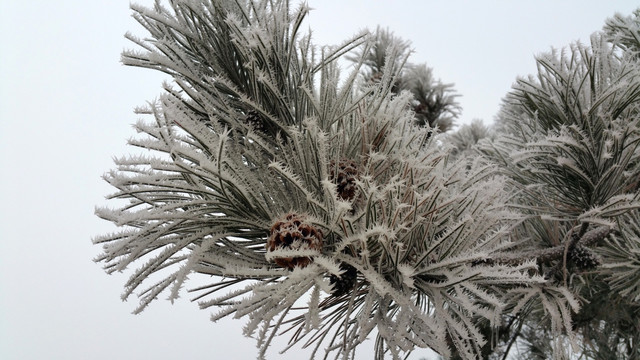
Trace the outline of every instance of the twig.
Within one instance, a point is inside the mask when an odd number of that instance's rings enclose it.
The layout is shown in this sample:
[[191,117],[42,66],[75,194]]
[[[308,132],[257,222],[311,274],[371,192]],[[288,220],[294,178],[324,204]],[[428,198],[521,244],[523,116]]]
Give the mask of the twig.
[[503,357],[502,360],[506,360],[508,355],[510,351],[510,349],[517,339],[517,338],[520,334],[521,329],[524,323],[524,319],[521,319],[521,320],[516,331],[509,342],[509,343],[506,349]]
[[585,233],[571,242],[549,248],[534,250],[523,253],[513,255],[511,254],[501,254],[493,258],[488,260],[493,263],[510,264],[516,264],[531,259],[536,259],[541,262],[559,259],[565,257],[565,251],[568,247],[572,248],[576,246],[589,246],[594,244],[603,239],[612,232],[610,226],[601,226]]

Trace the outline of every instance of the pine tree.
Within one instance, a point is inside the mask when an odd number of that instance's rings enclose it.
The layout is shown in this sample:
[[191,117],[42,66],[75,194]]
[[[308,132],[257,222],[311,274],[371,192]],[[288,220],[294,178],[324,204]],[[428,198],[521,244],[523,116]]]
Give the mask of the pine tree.
[[481,139],[490,139],[493,137],[492,130],[488,127],[480,119],[476,119],[469,124],[464,124],[454,132],[447,134],[445,141],[453,147],[450,153],[453,156],[457,157],[472,156],[477,154],[475,148]]
[[541,55],[537,58],[538,74],[527,78],[520,78],[507,96],[498,120],[496,140],[480,147],[502,170],[518,193],[514,204],[529,217],[513,233],[522,242],[518,250],[511,254],[511,258],[535,256],[539,270],[549,282],[564,286],[581,301],[581,309],[570,316],[565,326],[578,335],[580,340],[571,350],[565,348],[565,339],[558,336],[553,323],[548,327],[542,304],[535,304],[518,315],[518,328],[511,328],[510,342],[520,340],[529,346],[528,358],[546,358],[570,353],[583,355],[591,359],[633,359],[639,356],[640,320],[638,316],[640,293],[637,250],[640,242],[636,225],[639,218],[640,140],[640,67],[629,34],[638,35],[637,21],[624,23],[616,16],[605,29],[609,32],[592,34],[590,46],[575,44],[564,50]]
[[[403,69],[396,78],[391,89],[393,94],[403,91],[408,91],[414,96],[410,104],[414,113],[415,123],[420,126],[436,129],[440,132],[445,132],[452,129],[456,118],[460,115],[460,106],[456,100],[457,96],[453,84],[446,84],[434,78],[432,69],[425,64],[416,64],[408,63],[407,59],[410,53],[410,43],[396,36],[390,31],[378,27],[372,37],[373,45],[365,50],[347,58],[357,63],[361,61],[364,66],[363,74],[366,82],[380,81],[384,70],[391,62],[394,67]],[[391,48],[397,49],[394,55],[387,52]]]
[[[132,5],[136,20],[151,34],[148,40],[127,36],[141,49],[123,53],[124,64],[162,71],[172,78],[157,101],[139,109],[138,135],[129,144],[147,150],[144,155],[121,157],[105,178],[115,189],[116,208],[100,207],[96,214],[118,226],[119,231],[94,238],[104,252],[97,258],[108,272],[130,271],[123,299],[135,294],[140,298],[139,313],[163,293],[172,301],[189,292],[202,309],[216,309],[213,321],[228,316],[245,320],[244,335],[256,338],[263,359],[275,337],[288,336],[288,348],[307,347],[310,359],[323,350],[327,356],[351,359],[370,336],[377,359],[400,359],[418,348],[430,348],[446,358],[474,359],[509,354],[515,341],[528,342],[530,352],[560,358],[569,351],[637,357],[639,273],[639,119],[640,73],[632,45],[614,40],[618,31],[593,37],[591,47],[576,44],[567,51],[540,57],[538,78],[520,79],[506,100],[495,131],[476,124],[455,134],[444,134],[460,110],[451,86],[434,81],[429,67],[411,65],[407,43],[382,30],[360,34],[335,47],[316,47],[301,29],[309,10],[304,4],[294,9],[288,1],[175,0],[149,8]],[[356,65],[351,74],[341,75],[336,64],[340,58],[350,58]],[[545,348],[534,339],[552,339]],[[607,304],[616,311],[602,311]]]

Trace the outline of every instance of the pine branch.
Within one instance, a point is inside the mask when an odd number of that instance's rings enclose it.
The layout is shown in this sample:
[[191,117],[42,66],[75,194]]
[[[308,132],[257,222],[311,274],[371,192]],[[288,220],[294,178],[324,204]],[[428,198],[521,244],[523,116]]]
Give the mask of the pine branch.
[[562,259],[567,249],[572,249],[579,246],[590,247],[596,245],[607,237],[613,230],[607,226],[601,226],[588,231],[581,237],[576,236],[566,243],[554,247],[542,249],[527,251],[515,254],[498,254],[492,258],[484,260],[488,263],[513,264],[517,264],[530,259],[534,259],[539,262],[544,263]]

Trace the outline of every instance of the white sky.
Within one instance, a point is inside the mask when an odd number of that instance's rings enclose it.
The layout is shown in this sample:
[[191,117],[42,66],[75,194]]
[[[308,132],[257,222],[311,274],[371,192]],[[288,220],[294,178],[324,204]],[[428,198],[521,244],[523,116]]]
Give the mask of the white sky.
[[[111,158],[129,153],[124,141],[135,134],[130,125],[138,119],[131,109],[157,97],[163,77],[148,70],[123,67],[119,62],[120,51],[131,46],[122,36],[128,30],[143,34],[131,17],[127,2],[103,0],[89,1],[72,0],[60,1],[31,0],[27,1],[0,1],[0,253],[0,359],[44,359],[254,359],[256,352],[253,341],[241,338],[242,319],[209,323],[209,311],[200,310],[186,299],[171,305],[162,298],[140,315],[131,315],[136,299],[124,304],[119,300],[127,274],[108,276],[92,260],[101,250],[90,243],[92,237],[115,229],[93,215],[95,205],[105,205],[104,196],[112,191],[99,177],[113,167]],[[584,42],[617,11],[629,15],[639,4],[633,1],[570,0],[506,1],[411,1],[311,0],[310,24],[317,44],[335,44],[364,28],[387,27],[401,37],[412,42],[415,52],[412,63],[426,62],[443,82],[455,83],[463,110],[459,124],[478,118],[489,123],[516,76],[535,72],[533,55],[580,40]],[[369,351],[361,351],[362,359],[372,358]],[[426,353],[417,351],[413,360]]]

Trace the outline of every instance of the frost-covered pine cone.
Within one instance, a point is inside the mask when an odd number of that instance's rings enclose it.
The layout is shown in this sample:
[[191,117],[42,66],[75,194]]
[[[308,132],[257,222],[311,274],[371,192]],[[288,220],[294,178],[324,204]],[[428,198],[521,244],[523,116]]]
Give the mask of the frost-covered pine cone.
[[[310,255],[319,253],[322,248],[323,240],[323,235],[321,230],[315,227],[307,221],[305,215],[289,213],[282,218],[276,221],[271,228],[269,237],[267,241],[267,259],[271,260],[281,267],[292,269],[295,267],[304,267],[311,263],[312,259]],[[291,256],[290,251],[299,252],[305,256]],[[286,252],[283,254],[278,254],[281,252]]]
[[356,181],[359,175],[357,164],[353,160],[347,159],[340,159],[337,166],[334,160],[330,162],[330,180],[337,184],[337,190],[338,194],[341,199],[349,201],[354,199],[356,190]]
[[263,132],[266,130],[264,118],[256,111],[252,110],[247,113],[245,120],[247,124],[251,126],[254,130],[258,131]]
[[333,286],[332,295],[338,297],[348,293],[349,292],[354,289],[357,279],[357,271],[354,267],[349,265],[343,262],[340,266],[341,274],[337,275],[334,274],[330,275],[330,284]]
[[601,265],[601,261],[599,257],[593,252],[589,249],[583,246],[577,246],[570,252],[570,257],[579,269],[586,270],[593,269]]

